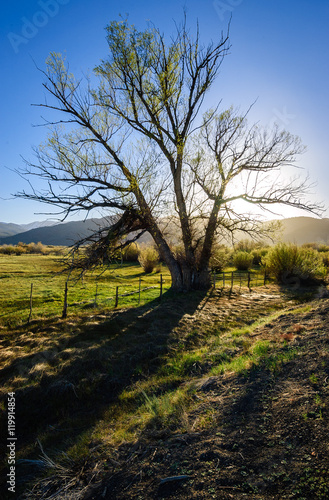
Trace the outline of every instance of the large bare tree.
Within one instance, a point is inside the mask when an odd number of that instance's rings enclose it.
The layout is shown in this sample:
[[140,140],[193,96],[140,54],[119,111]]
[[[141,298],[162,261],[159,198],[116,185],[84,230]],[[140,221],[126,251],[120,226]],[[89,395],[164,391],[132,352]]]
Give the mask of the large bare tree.
[[[93,264],[117,241],[132,234],[134,238],[145,231],[150,233],[171,273],[173,289],[188,289],[206,287],[209,283],[208,265],[213,244],[218,233],[237,229],[250,232],[256,229],[255,221],[246,214],[237,213],[234,203],[238,199],[263,207],[279,203],[316,212],[319,207],[305,202],[306,181],[280,181],[279,171],[294,163],[303,149],[298,138],[276,128],[268,132],[247,125],[246,118],[232,109],[219,114],[218,107],[201,115],[205,96],[215,80],[229,48],[228,36],[222,35],[218,43],[202,46],[198,30],[193,37],[187,30],[185,22],[176,28],[176,35],[167,44],[163,34],[153,27],[140,32],[126,21],[113,22],[107,27],[108,57],[97,66],[91,79],[85,78],[77,81],[60,55],[53,53],[48,57],[44,85],[48,98],[41,106],[59,113],[58,119],[46,122],[51,130],[47,142],[35,150],[36,161],[27,163],[25,173],[41,177],[47,181],[47,190],[17,193],[18,195],[60,207],[65,217],[77,211],[89,212],[101,208],[115,215],[112,225],[101,230],[93,246],[94,252],[89,262]],[[178,254],[173,251],[163,226],[171,218],[176,221],[183,250]]]

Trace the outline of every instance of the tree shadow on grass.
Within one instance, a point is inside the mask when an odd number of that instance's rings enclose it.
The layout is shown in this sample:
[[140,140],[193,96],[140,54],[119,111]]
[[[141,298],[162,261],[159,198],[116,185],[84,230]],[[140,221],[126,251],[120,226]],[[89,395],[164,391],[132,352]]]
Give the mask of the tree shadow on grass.
[[[318,322],[313,324],[316,314],[303,316],[303,320],[308,322],[307,335],[301,336],[297,344],[277,344],[274,349],[241,374],[233,373],[211,377],[197,385],[197,394],[202,403],[189,414],[192,419],[211,410],[212,419],[207,427],[196,433],[176,434],[169,431],[161,442],[143,435],[135,445],[122,444],[118,449],[116,457],[119,463],[113,464],[101,483],[96,485],[92,499],[99,498],[105,492],[104,498],[110,500],[126,500],[136,498],[142,490],[144,499],[176,498],[180,500],[191,498],[235,498],[295,498],[297,489],[298,498],[327,498],[328,488],[327,450],[328,442],[327,421],[322,415],[328,405],[327,379],[329,371],[328,332],[329,305],[324,303],[318,313],[322,319],[320,334]],[[282,326],[289,329],[291,321],[288,314],[282,321]],[[169,481],[174,476],[186,481]],[[286,355],[295,351],[294,357]]]
[[292,278],[290,283],[283,283],[279,285],[280,292],[285,296],[287,301],[291,300],[302,303],[313,300],[317,298],[324,298],[328,297],[328,288],[326,284],[322,282],[307,284],[302,282],[297,278],[293,279]]
[[[117,401],[122,391],[132,383],[155,373],[161,365],[161,359],[178,340],[175,328],[185,314],[192,315],[206,296],[206,292],[196,292],[188,294],[175,294],[170,291],[163,294],[162,302],[158,299],[138,308],[100,313],[96,311],[80,322],[68,319],[54,324],[49,320],[40,325],[37,321],[21,331],[24,347],[22,356],[18,356],[4,367],[0,372],[4,388],[12,389],[15,380],[17,451],[20,458],[37,458],[41,451],[36,445],[36,440],[40,439],[45,452],[64,451],[77,442],[84,433],[92,428],[110,406]],[[29,475],[22,466],[21,471],[17,476],[22,486]],[[6,435],[6,411],[1,418],[2,435]],[[29,348],[33,349],[33,353],[27,354]],[[18,338],[15,345],[20,347]],[[7,343],[10,348],[10,337]]]

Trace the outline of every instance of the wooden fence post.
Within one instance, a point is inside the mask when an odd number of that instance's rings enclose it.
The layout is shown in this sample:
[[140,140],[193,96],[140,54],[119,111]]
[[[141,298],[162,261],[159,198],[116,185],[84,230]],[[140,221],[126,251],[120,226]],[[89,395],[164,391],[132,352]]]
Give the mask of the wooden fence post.
[[234,279],[233,272],[232,270],[231,277],[231,289],[233,289],[233,285]]
[[215,290],[216,287],[216,273],[214,270],[213,279],[213,286]]
[[94,307],[97,307],[97,303],[98,291],[98,283],[96,283],[96,289],[95,294]]
[[162,299],[163,285],[163,277],[161,273],[160,278],[160,300]]
[[119,286],[117,286],[116,289],[115,305],[115,309],[118,305],[118,294]]
[[248,272],[248,287],[250,290],[250,285],[251,277],[250,272]]
[[30,300],[30,311],[28,320],[28,324],[29,324],[32,318],[32,304],[33,288],[33,283],[31,283]]
[[266,273],[266,267],[264,270],[264,286],[266,283],[266,276],[267,278]]
[[223,272],[223,289],[225,286],[225,272]]
[[66,280],[65,284],[64,301],[64,303],[62,315],[62,319],[65,319],[67,316],[67,303],[68,285]]
[[138,305],[140,305],[141,297],[141,278],[139,278],[139,294]]

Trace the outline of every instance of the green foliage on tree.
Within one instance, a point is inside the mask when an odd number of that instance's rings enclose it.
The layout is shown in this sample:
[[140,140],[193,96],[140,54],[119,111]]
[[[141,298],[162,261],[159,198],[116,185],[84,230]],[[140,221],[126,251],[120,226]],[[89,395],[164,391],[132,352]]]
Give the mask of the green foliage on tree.
[[[307,181],[287,181],[280,177],[280,171],[293,164],[304,148],[298,138],[276,127],[269,131],[248,125],[246,115],[233,109],[221,110],[216,102],[211,109],[204,109],[204,100],[217,78],[223,61],[229,50],[229,36],[224,34],[215,42],[203,45],[198,30],[193,36],[184,22],[176,27],[176,33],[169,39],[153,26],[141,31],[124,20],[111,22],[107,28],[108,56],[95,68],[93,80],[76,78],[70,71],[65,59],[58,53],[51,53],[46,64],[44,89],[49,99],[39,106],[53,112],[54,119],[46,123],[50,129],[48,140],[35,150],[36,161],[26,163],[25,175],[39,176],[46,182],[44,190],[18,193],[22,197],[58,206],[63,218],[78,212],[104,211],[109,215],[108,226],[101,229],[91,238],[90,251],[81,262],[74,258],[72,265],[81,269],[95,266],[146,231],[150,233],[161,257],[170,270],[173,289],[184,290],[210,286],[209,263],[216,238],[232,236],[238,230],[258,237],[262,228],[246,209],[242,214],[236,207],[236,201],[265,208],[279,203],[316,212],[319,207],[306,202]],[[175,225],[183,250],[178,257],[174,254],[162,223],[165,219]]]

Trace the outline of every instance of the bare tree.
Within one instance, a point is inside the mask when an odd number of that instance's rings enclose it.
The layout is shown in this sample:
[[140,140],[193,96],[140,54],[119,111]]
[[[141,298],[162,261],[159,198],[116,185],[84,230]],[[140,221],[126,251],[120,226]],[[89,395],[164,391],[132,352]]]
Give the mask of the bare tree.
[[[109,55],[94,71],[99,83],[93,89],[88,79],[77,81],[59,54],[51,54],[47,61],[45,89],[51,100],[39,105],[61,114],[58,120],[47,122],[51,129],[47,143],[36,150],[36,162],[27,162],[25,174],[37,175],[48,181],[45,192],[18,193],[23,197],[59,206],[63,211],[64,217],[76,211],[109,210],[117,215],[112,227],[104,228],[94,243],[94,257],[88,260],[94,264],[109,244],[120,237],[146,231],[150,233],[171,273],[173,289],[188,289],[209,286],[208,266],[212,246],[218,233],[237,229],[251,232],[259,228],[253,219],[234,210],[234,202],[238,199],[264,207],[270,204],[279,203],[305,209],[314,214],[319,208],[304,201],[303,196],[307,190],[306,182],[293,181],[280,184],[271,176],[280,169],[295,162],[296,156],[303,151],[299,139],[277,129],[269,133],[260,131],[255,127],[248,128],[245,116],[240,116],[231,109],[218,115],[216,108],[200,117],[201,109],[206,94],[218,75],[219,69],[229,49],[228,34],[217,42],[202,47],[198,30],[194,38],[188,33],[185,22],[177,28],[176,36],[166,45],[165,36],[153,27],[141,32],[123,21],[111,23],[107,28]],[[184,251],[178,256],[173,252],[160,222],[175,214]]]

